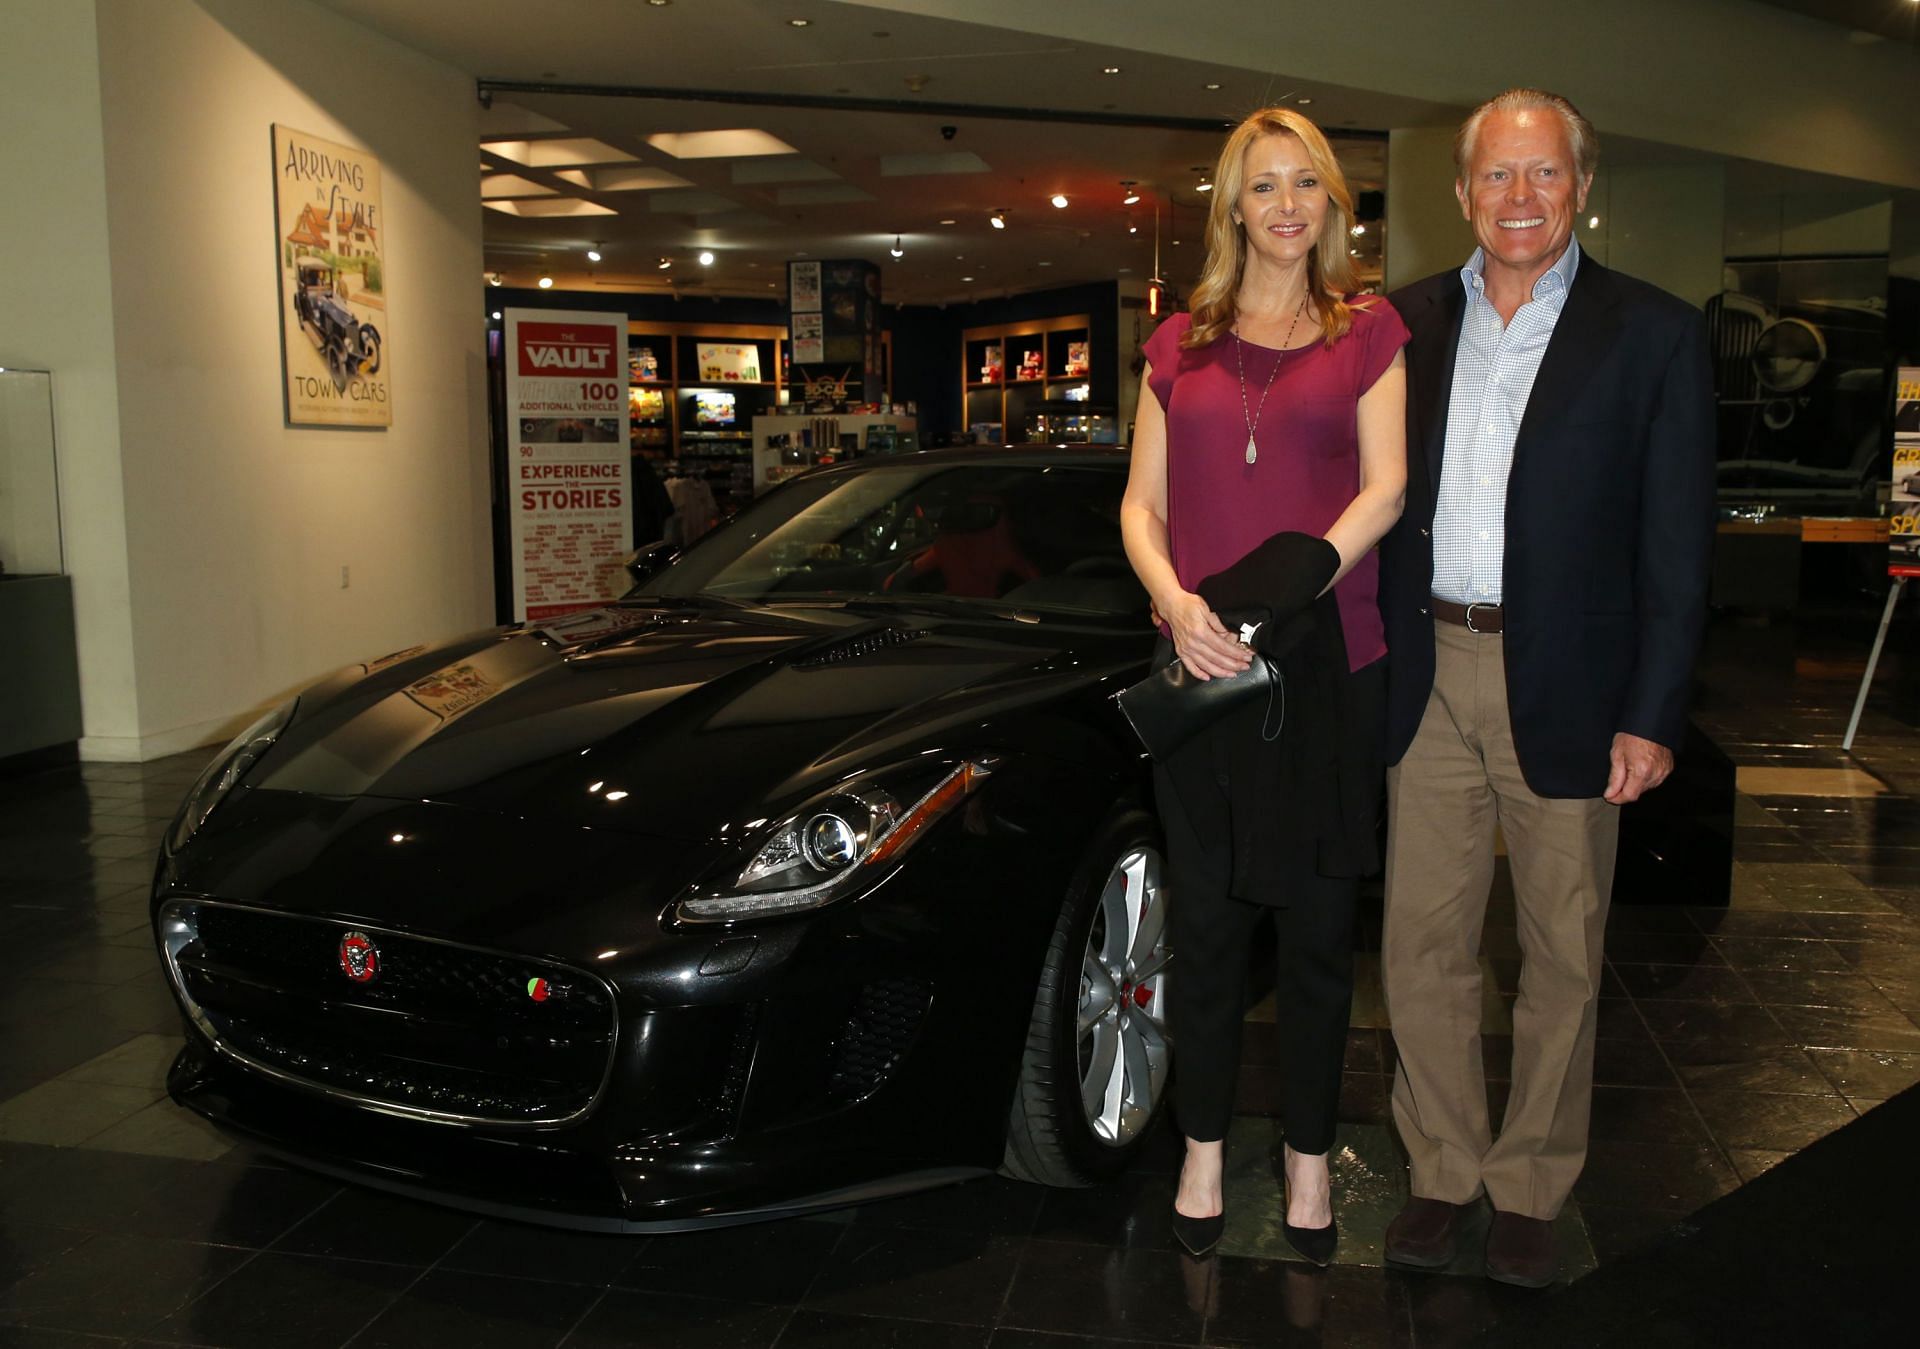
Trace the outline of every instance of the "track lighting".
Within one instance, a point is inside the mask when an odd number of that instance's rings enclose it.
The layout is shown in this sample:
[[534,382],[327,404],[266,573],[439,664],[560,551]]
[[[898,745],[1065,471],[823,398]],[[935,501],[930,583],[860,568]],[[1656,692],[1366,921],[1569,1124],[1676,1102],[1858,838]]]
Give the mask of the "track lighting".
[[541,289],[551,289],[554,285],[554,280],[550,275],[542,274],[538,279],[537,285]]
[[497,271],[491,271],[486,274],[487,283],[492,287],[498,287],[503,285],[504,281],[502,274]]
[[1005,210],[997,210],[989,216],[989,221],[993,228],[1003,230],[1007,227]]
[[602,260],[602,253],[595,247],[586,250],[585,255],[589,262],[597,263]]
[[904,256],[904,249],[902,245],[901,237],[897,235],[895,242],[890,251],[892,257],[897,259]]
[[1069,200],[1066,195],[1059,193],[1055,193],[1050,199],[1052,205],[1058,209],[1065,209],[1069,204]]
[[697,255],[697,260],[701,266],[711,266],[715,260],[715,256],[710,250],[703,250]]
[[1137,189],[1137,183],[1133,180],[1122,180],[1121,185],[1125,191],[1122,204],[1130,206],[1138,203],[1141,197]]
[[671,268],[673,264],[672,258],[666,256],[662,256],[657,265],[657,270],[667,270]]

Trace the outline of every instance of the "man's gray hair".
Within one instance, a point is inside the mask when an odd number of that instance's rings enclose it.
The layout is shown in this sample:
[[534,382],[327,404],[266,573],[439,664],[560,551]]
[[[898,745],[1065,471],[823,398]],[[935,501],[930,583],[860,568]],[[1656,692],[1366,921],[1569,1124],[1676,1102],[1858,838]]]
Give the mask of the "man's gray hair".
[[1562,119],[1579,178],[1590,178],[1596,170],[1599,156],[1599,139],[1593,124],[1564,96],[1538,89],[1519,87],[1504,91],[1477,107],[1462,124],[1455,136],[1453,149],[1457,175],[1462,182],[1466,181],[1480,124],[1493,112],[1550,111]]

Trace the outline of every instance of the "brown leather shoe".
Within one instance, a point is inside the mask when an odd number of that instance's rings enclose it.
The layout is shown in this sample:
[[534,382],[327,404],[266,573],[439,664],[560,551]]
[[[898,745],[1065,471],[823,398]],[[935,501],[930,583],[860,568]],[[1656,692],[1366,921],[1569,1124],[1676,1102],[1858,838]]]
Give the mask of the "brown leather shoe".
[[1495,1209],[1490,1228],[1485,1258],[1487,1276],[1495,1281],[1527,1288],[1543,1288],[1555,1281],[1558,1271],[1556,1248],[1551,1222]]
[[1424,1269],[1442,1268],[1451,1263],[1455,1255],[1457,1220],[1461,1206],[1445,1201],[1415,1196],[1411,1198],[1389,1225],[1386,1233],[1385,1258],[1393,1263]]

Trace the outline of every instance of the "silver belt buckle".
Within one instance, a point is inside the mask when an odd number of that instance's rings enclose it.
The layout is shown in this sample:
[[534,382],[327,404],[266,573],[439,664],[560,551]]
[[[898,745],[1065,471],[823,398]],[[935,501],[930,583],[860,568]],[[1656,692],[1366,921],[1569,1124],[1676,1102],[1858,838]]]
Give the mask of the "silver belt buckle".
[[1465,605],[1465,626],[1469,632],[1484,635],[1482,630],[1475,626],[1474,613],[1476,608],[1485,607],[1491,609],[1496,609],[1500,607],[1496,605],[1474,602]]

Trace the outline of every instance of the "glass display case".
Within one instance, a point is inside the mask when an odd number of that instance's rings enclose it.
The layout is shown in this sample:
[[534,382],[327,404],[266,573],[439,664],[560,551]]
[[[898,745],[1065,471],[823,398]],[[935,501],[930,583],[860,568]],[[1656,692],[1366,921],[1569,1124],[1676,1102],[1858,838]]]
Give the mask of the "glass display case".
[[55,448],[51,375],[46,371],[0,368],[0,628],[8,637],[0,646],[0,687],[8,693],[0,702],[0,759],[76,742],[82,734],[72,594],[64,560]]
[[0,576],[58,574],[64,572],[52,414],[51,377],[47,371],[0,369]]

